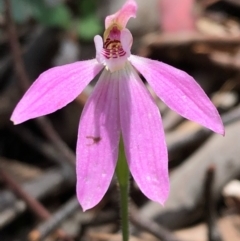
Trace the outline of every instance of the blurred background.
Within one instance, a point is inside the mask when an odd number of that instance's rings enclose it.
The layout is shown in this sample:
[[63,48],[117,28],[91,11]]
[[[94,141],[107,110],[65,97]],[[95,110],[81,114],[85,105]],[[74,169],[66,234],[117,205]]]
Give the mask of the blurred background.
[[[107,194],[98,206],[91,210],[83,213],[75,197],[75,150],[79,118],[83,107],[94,86],[95,79],[76,100],[64,108],[46,117],[28,121],[18,126],[13,126],[9,119],[12,112],[17,103],[30,84],[46,69],[80,60],[95,58],[95,49],[92,38],[97,34],[103,35],[105,17],[119,9],[125,0],[0,0],[0,241],[74,240],[93,241],[121,241],[118,195],[117,185],[114,178]],[[130,203],[131,241],[240,241],[240,235],[240,82],[240,0],[136,0],[139,6],[137,18],[130,20],[128,26],[134,37],[132,53],[166,62],[191,74],[198,82],[216,105],[222,117],[226,130],[225,138],[194,123],[184,119],[169,109],[152,93],[162,114],[169,154],[169,167],[171,182],[171,193],[164,207],[150,201],[142,194],[131,179]]]

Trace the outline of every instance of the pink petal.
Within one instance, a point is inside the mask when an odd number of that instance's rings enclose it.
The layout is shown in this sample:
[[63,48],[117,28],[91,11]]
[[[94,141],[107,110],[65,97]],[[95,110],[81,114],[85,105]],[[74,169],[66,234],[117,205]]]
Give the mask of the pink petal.
[[94,37],[94,41],[96,52],[96,58],[99,63],[105,64],[104,60],[105,61],[104,57],[102,53],[103,47],[103,40],[101,36],[97,35]]
[[158,109],[152,98],[138,75],[131,65],[127,64],[127,72],[120,82],[119,88],[120,98],[120,118],[125,151],[130,170],[141,191],[150,199],[163,204],[167,198],[169,190],[168,165],[168,157],[163,128],[160,114]]
[[83,61],[52,68],[41,74],[39,77],[32,85],[25,94],[16,107],[10,119],[15,123],[13,124],[18,124],[30,119],[48,114],[53,112],[65,106],[76,98],[93,78],[99,73],[103,66],[94,59],[93,60]]
[[106,17],[105,22],[105,27],[106,29],[110,27],[111,25],[115,23],[121,27],[121,28],[125,28],[127,23],[131,17],[135,18],[136,17],[137,5],[135,1],[136,0],[127,0],[126,2],[120,10],[114,14]]
[[130,52],[133,41],[133,38],[131,32],[127,29],[123,29],[121,32],[121,37],[120,41],[124,50],[125,52],[126,50],[127,56],[128,57],[130,56]]
[[84,210],[90,209],[100,201],[108,189],[110,182],[114,173],[118,155],[118,149],[120,134],[119,105],[119,95],[118,72],[111,73],[105,69],[85,106],[81,117],[79,129],[77,148],[77,197]]
[[184,117],[188,119],[196,122],[210,129],[219,134],[224,134],[224,127],[221,119],[217,110],[208,97],[204,92],[197,82],[190,76],[185,72],[163,63],[145,58],[136,56],[131,56],[130,61],[136,68],[146,79],[156,93],[162,101],[172,109]]
[[103,38],[98,35],[94,37],[94,41],[96,50],[96,58],[98,61],[98,62],[103,64],[104,65],[112,72],[122,69],[124,66],[131,53],[130,51],[132,44],[133,38],[131,32],[127,29],[123,29],[121,32],[120,39],[123,49],[126,53],[123,55],[116,58],[112,57],[109,58],[109,55],[108,57],[103,54],[105,51],[103,48]]

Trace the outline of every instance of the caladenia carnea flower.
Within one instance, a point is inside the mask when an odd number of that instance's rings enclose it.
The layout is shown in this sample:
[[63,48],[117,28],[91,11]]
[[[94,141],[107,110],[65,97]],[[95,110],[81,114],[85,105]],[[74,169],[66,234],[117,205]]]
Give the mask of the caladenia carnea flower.
[[82,61],[50,69],[39,76],[20,101],[12,114],[11,120],[17,124],[33,118],[51,113],[65,106],[76,98],[96,75],[103,70],[97,83],[82,112],[79,127],[76,153],[77,157],[77,196],[84,210],[91,208],[101,200],[108,188],[114,173],[118,157],[118,151],[120,136],[122,136],[126,156],[130,172],[141,190],[149,199],[163,204],[167,198],[169,190],[168,163],[168,158],[162,122],[159,110],[149,92],[137,73],[139,71],[162,101],[172,109],[184,117],[196,122],[220,134],[224,134],[224,128],[218,112],[205,93],[192,77],[182,71],[161,62],[133,55],[130,51],[133,40],[132,36],[126,25],[129,19],[136,16],[137,6],[135,0],[128,0],[118,12],[106,18],[104,37],[96,36],[94,40],[96,48],[96,59]]

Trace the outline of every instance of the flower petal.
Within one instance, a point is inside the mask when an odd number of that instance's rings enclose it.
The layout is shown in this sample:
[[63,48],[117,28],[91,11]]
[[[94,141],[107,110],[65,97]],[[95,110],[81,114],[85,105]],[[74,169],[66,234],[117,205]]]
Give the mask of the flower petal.
[[118,149],[120,134],[119,105],[119,95],[118,72],[112,73],[106,70],[104,70],[93,92],[87,102],[85,106],[81,117],[79,129],[77,148],[77,197],[84,210],[90,209],[100,201],[108,189],[110,182],[114,173],[118,155]]
[[212,130],[217,133],[224,135],[224,127],[221,119],[217,110],[208,97],[196,81],[189,75],[185,72],[168,65],[161,62],[137,56],[131,56],[130,61],[133,65],[146,79],[156,93],[162,101],[172,109],[184,117],[188,119],[196,122]]
[[122,132],[126,156],[128,161],[130,170],[141,191],[150,199],[163,204],[168,196],[169,189],[168,166],[168,157],[163,128],[160,113],[154,101],[138,75],[129,62],[126,68],[128,72],[120,82],[119,88],[120,98],[120,116]]
[[97,35],[94,37],[94,41],[96,52],[96,58],[99,63],[104,64],[105,64],[104,61],[105,61],[102,53],[103,47],[103,40],[101,36]]
[[116,23],[118,25],[122,28],[125,28],[127,23],[131,17],[135,18],[136,17],[137,5],[135,1],[136,0],[127,0],[127,1],[119,11],[118,11],[114,14],[106,17],[105,22],[105,29],[109,28],[112,24]]
[[[112,72],[114,72],[123,68],[125,64],[131,53],[130,51],[132,44],[133,38],[131,32],[127,29],[123,29],[122,31],[121,29],[120,41],[122,45],[122,49],[117,53],[115,53],[116,57],[112,57],[111,55],[106,54],[106,49],[103,48],[103,38],[98,35],[94,37],[95,46],[96,50],[96,58],[98,62],[106,66],[106,68],[110,70]],[[114,55],[113,53],[110,54]]]
[[133,38],[131,32],[127,29],[123,29],[121,32],[120,42],[121,42],[123,49],[127,54],[127,58],[128,57],[130,56],[130,52],[133,41]]
[[48,114],[53,112],[65,106],[76,98],[93,78],[99,73],[103,66],[94,59],[93,60],[83,61],[52,68],[41,74],[39,77],[32,85],[25,94],[16,107],[10,119],[15,123],[13,124],[18,124],[30,119]]

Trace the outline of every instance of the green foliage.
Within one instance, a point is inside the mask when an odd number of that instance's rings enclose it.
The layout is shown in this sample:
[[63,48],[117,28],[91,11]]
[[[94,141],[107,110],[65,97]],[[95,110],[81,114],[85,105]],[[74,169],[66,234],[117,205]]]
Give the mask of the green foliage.
[[80,16],[81,16],[77,23],[77,32],[81,39],[87,40],[92,39],[95,35],[100,33],[102,30],[102,26],[100,22],[98,17],[94,13],[96,12],[97,4],[96,5],[97,1],[95,0],[82,0],[78,2],[80,4],[78,4]]
[[80,0],[82,1],[78,1],[79,12],[80,12],[82,17],[86,17],[87,16],[92,15],[92,14],[96,9],[97,5],[96,4],[96,0]]
[[[58,27],[66,29],[66,30],[71,29],[71,31],[76,31],[79,37],[85,40],[89,40],[93,38],[93,36],[101,32],[102,28],[99,19],[96,14],[97,4],[97,0],[76,0],[75,4],[77,8],[77,12],[73,13],[65,1],[55,0],[56,1],[50,0],[11,0],[12,8],[12,12],[14,21],[19,24],[25,24],[29,19],[34,19],[41,24],[45,26],[54,27]],[[2,0],[0,0],[0,14],[3,14],[4,10],[4,5]],[[74,30],[72,26],[75,26]]]
[[85,39],[83,40],[88,40],[93,38],[96,34],[100,33],[102,29],[102,27],[100,23],[98,18],[94,15],[90,15],[84,18],[79,19],[79,21],[77,25],[77,32],[80,38]]
[[[11,0],[12,12],[13,18],[16,22],[20,24],[25,22],[26,21],[31,17],[32,13],[31,6],[30,7],[26,0]],[[0,13],[3,14],[4,10],[4,1],[0,1]]]
[[71,20],[71,14],[67,7],[63,4],[60,4],[56,6],[51,7],[47,6],[47,4],[42,1],[33,0],[31,4],[32,4],[32,7],[35,18],[44,25],[49,26],[55,26],[64,28],[68,28],[70,26]]

